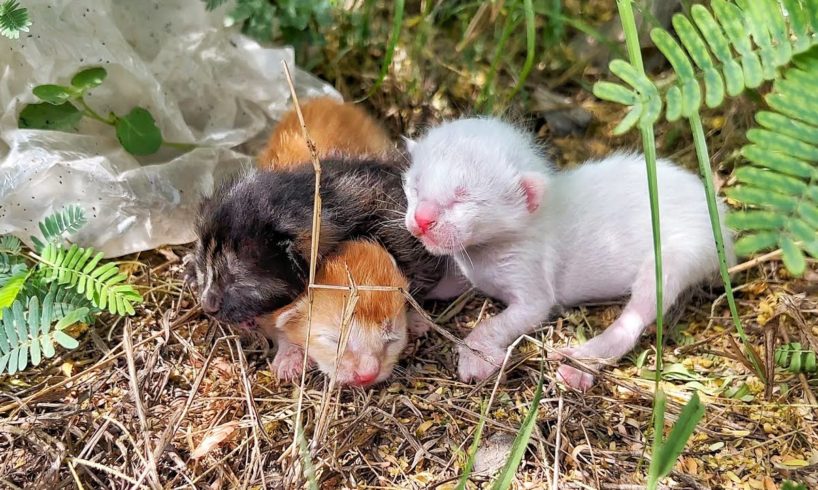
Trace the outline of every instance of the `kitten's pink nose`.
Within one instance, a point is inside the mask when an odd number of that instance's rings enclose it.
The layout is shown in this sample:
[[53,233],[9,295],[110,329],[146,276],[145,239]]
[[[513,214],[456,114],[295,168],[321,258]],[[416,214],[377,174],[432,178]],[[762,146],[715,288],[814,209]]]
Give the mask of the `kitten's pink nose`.
[[434,203],[427,201],[421,201],[417,206],[415,211],[414,218],[417,225],[417,235],[424,235],[436,222],[439,215],[439,207]]
[[353,377],[354,384],[361,386],[366,386],[376,380],[380,371],[380,365],[378,361],[372,357],[368,359],[363,359],[354,372]]

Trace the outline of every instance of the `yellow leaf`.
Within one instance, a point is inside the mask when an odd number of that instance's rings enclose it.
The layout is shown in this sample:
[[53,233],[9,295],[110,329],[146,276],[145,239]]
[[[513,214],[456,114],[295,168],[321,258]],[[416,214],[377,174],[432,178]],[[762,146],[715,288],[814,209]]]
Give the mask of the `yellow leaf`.
[[709,446],[709,450],[712,451],[717,451],[721,449],[725,446],[725,443],[723,442],[719,442],[712,444]]
[[215,427],[209,430],[207,434],[192,453],[190,457],[193,459],[197,459],[205,455],[217,447],[228,439],[235,432],[239,425],[239,422],[235,420]]
[[763,480],[764,484],[764,490],[778,490],[777,486],[774,482],[771,477],[767,476],[765,476]]
[[434,422],[431,420],[427,420],[419,425],[415,432],[416,436],[420,437],[424,435],[427,430],[432,426]]
[[62,372],[66,377],[70,377],[72,375],[73,367],[73,363],[69,361],[68,361],[61,363],[60,369]]
[[801,468],[806,466],[809,464],[806,460],[798,458],[789,458],[791,459],[786,459],[782,461],[783,465],[794,468]]

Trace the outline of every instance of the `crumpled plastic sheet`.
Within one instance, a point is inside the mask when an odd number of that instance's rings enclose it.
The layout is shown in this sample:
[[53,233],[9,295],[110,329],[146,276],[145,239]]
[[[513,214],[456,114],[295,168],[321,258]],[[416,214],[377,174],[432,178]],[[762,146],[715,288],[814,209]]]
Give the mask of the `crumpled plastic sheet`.
[[[295,67],[291,48],[267,49],[233,29],[222,27],[226,6],[208,13],[202,0],[27,0],[21,4],[28,9],[33,25],[15,41],[0,36],[0,205],[0,234],[15,234],[30,245],[30,235],[39,235],[36,222],[71,203],[83,207],[90,222],[71,239],[84,246],[93,246],[109,257],[195,240],[193,223],[201,197],[210,193],[215,183],[228,175],[253,164],[253,157],[275,120],[291,107],[290,93],[280,60],[288,61],[299,96],[338,95],[330,86]],[[105,81],[86,95],[85,100],[98,114],[125,114],[138,105],[152,113],[166,141],[197,144],[191,151],[163,147],[157,154],[134,158],[119,145],[113,127],[85,118],[73,132],[18,129],[17,118],[26,103],[40,102],[30,93],[34,86],[49,83],[68,84],[73,73],[91,66],[103,66],[109,74]]]

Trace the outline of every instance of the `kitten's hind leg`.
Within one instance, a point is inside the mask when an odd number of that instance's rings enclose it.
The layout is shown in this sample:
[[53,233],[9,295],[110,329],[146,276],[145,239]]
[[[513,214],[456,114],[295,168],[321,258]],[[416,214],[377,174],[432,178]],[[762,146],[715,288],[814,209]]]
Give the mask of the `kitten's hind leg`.
[[[601,365],[614,363],[633,349],[646,327],[656,320],[655,268],[652,258],[641,267],[632,287],[632,295],[619,318],[602,333],[581,345],[562,349],[557,357],[569,356],[590,367],[597,367]],[[663,297],[664,312],[668,309],[690,283],[683,255],[665,251],[663,255],[663,274],[664,278]],[[579,369],[563,363],[558,369],[558,377],[571,387],[584,391],[593,386],[593,376]]]

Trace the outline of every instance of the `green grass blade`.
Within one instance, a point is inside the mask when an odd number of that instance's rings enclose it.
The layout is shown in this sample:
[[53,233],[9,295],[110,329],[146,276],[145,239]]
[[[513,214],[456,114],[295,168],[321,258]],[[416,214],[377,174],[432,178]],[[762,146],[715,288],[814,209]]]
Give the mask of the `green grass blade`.
[[705,412],[705,407],[700,401],[698,393],[694,393],[690,400],[683,408],[669,435],[662,445],[658,452],[654,452],[651,463],[651,474],[657,475],[657,479],[662,478],[668,475],[672,469],[676,461],[683,451],[688,441]]
[[489,403],[484,403],[481,412],[480,418],[474,433],[473,440],[468,451],[467,459],[461,477],[455,490],[465,490],[472,472],[478,448],[482,437],[482,433],[486,420],[489,407]]
[[526,28],[526,58],[522,69],[519,75],[518,80],[507,99],[511,99],[520,91],[528,77],[533,67],[536,53],[536,37],[535,14],[532,0],[523,0],[523,6]]
[[390,36],[382,62],[378,79],[369,92],[370,95],[374,93],[379,89],[386,77],[393,59],[396,48],[400,38],[400,35],[403,24],[404,8],[405,0],[396,0],[394,3],[394,10],[392,22],[392,28]]
[[494,490],[505,490],[510,487],[522,459],[528,446],[530,438],[536,423],[539,405],[541,399],[544,375],[541,372],[539,381],[528,413],[512,445],[510,456],[491,489]]

